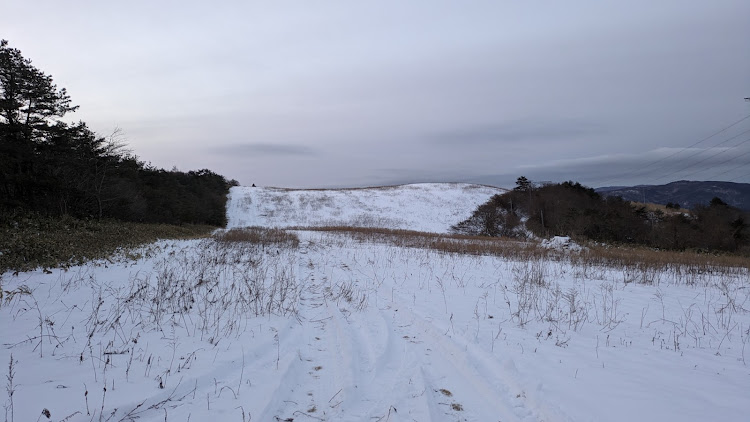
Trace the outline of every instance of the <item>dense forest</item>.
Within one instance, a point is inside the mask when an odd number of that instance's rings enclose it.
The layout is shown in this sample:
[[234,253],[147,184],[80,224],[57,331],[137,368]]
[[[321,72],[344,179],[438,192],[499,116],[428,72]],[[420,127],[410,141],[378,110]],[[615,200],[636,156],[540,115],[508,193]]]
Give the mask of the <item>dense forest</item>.
[[750,217],[747,212],[728,205],[718,197],[703,205],[698,205],[687,211],[666,207],[662,209],[633,204],[615,196],[603,197],[592,189],[571,181],[558,184],[535,185],[524,177],[520,177],[515,188],[511,191],[492,197],[487,203],[480,205],[470,218],[454,226],[453,230],[457,233],[490,236],[525,237],[531,234],[541,237],[563,235],[603,242],[637,244],[659,248],[676,250],[695,249],[749,253],[750,249]]
[[84,122],[72,124],[61,121],[64,115],[77,110],[64,88],[58,89],[51,77],[34,67],[29,59],[24,58],[19,50],[9,47],[7,40],[0,41],[0,215],[10,216],[20,213],[37,213],[49,216],[70,216],[80,218],[113,218],[126,221],[157,223],[226,225],[225,204],[229,187],[238,183],[208,170],[183,172],[159,169],[144,162],[127,150],[117,136],[102,137],[91,131]]

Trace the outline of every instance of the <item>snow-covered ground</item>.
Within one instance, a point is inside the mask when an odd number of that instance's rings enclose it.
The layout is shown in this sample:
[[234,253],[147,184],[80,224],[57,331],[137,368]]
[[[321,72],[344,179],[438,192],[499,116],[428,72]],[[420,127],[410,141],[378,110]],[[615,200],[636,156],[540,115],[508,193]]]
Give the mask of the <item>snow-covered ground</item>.
[[[369,243],[341,234],[300,231],[300,247],[263,247],[240,243],[222,244],[212,240],[166,241],[143,247],[137,259],[94,263],[69,269],[3,275],[4,302],[0,310],[0,361],[5,371],[3,401],[7,421],[48,420],[42,413],[47,408],[51,420],[93,421],[320,421],[747,421],[750,414],[750,281],[747,269],[696,272],[678,268],[648,273],[649,285],[636,283],[636,269],[619,269],[574,263],[563,257],[572,251],[555,252],[556,259],[518,259],[453,254],[381,243]],[[394,207],[381,218],[398,219],[404,214]],[[239,208],[235,189],[229,213]],[[7,368],[13,354],[12,384]],[[258,225],[254,217],[246,217],[247,224]]]
[[453,183],[416,184],[373,188],[327,190],[294,190],[275,188],[249,187],[235,187],[231,189],[227,213],[228,219],[228,228],[252,226],[273,227],[345,226],[390,228],[442,233],[448,231],[450,226],[468,218],[477,207],[495,194],[504,193],[504,189],[480,185]]

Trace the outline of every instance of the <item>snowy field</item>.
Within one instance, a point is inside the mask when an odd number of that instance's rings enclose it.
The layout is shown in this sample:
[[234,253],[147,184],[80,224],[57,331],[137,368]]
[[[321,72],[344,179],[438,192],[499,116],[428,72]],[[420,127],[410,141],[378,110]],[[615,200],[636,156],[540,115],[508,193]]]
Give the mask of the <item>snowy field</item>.
[[327,190],[294,190],[275,188],[249,187],[235,187],[231,189],[228,210],[228,228],[252,226],[275,227],[349,226],[354,227],[381,227],[441,233],[447,232],[450,226],[468,218],[476,208],[496,194],[503,193],[504,189],[472,184],[449,183],[417,184],[372,188]]
[[[750,277],[747,269],[675,267],[658,271],[604,267],[567,258],[576,250],[550,251],[545,258],[511,258],[465,255],[365,241],[346,234],[298,231],[299,243],[264,245],[206,240],[157,242],[112,262],[100,262],[64,270],[3,275],[3,289],[7,291],[0,312],[0,361],[4,369],[4,419],[10,421],[436,421],[748,421],[750,416]],[[314,225],[314,221],[284,222],[280,216],[241,215],[240,208],[253,213],[272,208],[257,203],[269,189],[246,195],[246,188],[233,190],[228,212],[234,224]],[[398,210],[395,199],[379,217],[386,221],[414,218]],[[450,225],[447,217],[434,217],[421,228],[436,232]],[[444,187],[448,199],[462,196],[464,187]],[[312,192],[289,191],[291,203]]]

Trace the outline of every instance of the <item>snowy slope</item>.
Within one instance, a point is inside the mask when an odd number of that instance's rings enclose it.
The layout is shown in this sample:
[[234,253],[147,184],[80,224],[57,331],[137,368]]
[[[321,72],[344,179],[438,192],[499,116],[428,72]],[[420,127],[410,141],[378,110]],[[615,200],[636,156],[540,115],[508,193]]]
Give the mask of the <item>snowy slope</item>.
[[[746,364],[750,323],[748,273],[692,275],[689,282],[676,272],[657,273],[654,286],[622,282],[630,276],[617,269],[583,267],[560,261],[521,262],[494,257],[450,255],[434,251],[362,243],[339,235],[305,232],[299,249],[222,248],[209,241],[162,242],[147,249],[139,261],[80,266],[47,274],[37,271],[4,277],[3,288],[11,292],[28,285],[31,293],[17,295],[0,308],[1,335],[0,361],[6,369],[13,355],[13,397],[3,396],[8,421],[34,421],[47,408],[55,421],[211,421],[546,421],[746,421],[750,410],[750,370]],[[539,270],[545,285],[524,285],[525,274]]]
[[231,189],[227,208],[228,228],[248,226],[279,227],[302,226],[338,226],[375,227],[443,233],[448,231],[450,226],[468,218],[477,206],[487,201],[491,196],[506,191],[499,188],[470,184],[448,183],[429,184],[425,183],[387,187],[333,190],[294,190],[274,188],[246,187],[235,187]]

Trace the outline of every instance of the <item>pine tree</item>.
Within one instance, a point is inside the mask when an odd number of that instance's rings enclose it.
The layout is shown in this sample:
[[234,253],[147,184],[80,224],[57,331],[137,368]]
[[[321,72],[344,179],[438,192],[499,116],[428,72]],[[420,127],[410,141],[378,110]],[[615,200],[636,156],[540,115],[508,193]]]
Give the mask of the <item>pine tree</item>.
[[0,205],[15,206],[32,202],[39,195],[36,177],[39,151],[39,147],[49,141],[56,131],[65,125],[54,119],[63,117],[67,113],[75,110],[78,106],[72,106],[71,101],[65,89],[58,89],[50,77],[34,67],[29,59],[25,59],[19,50],[8,46],[8,41],[0,40],[0,195]]
[[523,176],[522,176],[517,179],[516,183],[516,187],[514,189],[515,191],[526,192],[533,190],[533,183],[525,177]]

